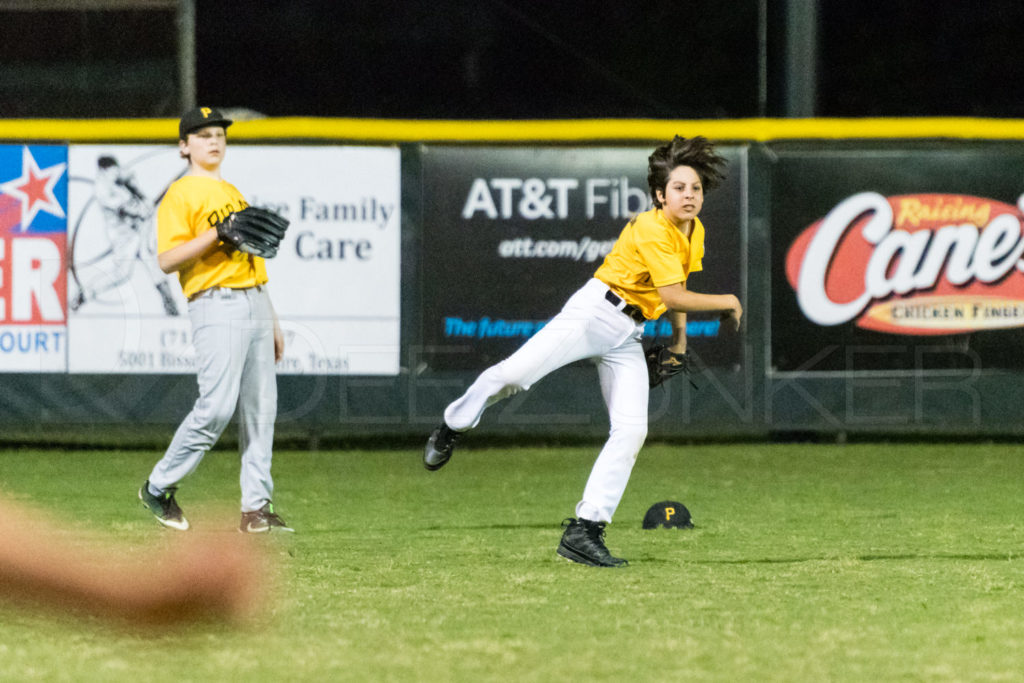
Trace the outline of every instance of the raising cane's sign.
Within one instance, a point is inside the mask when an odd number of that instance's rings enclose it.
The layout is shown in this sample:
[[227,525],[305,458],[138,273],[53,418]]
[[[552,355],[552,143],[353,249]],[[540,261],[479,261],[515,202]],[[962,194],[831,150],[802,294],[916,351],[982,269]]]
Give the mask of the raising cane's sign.
[[1024,326],[1024,228],[1022,224],[1024,194],[1016,207],[991,199],[955,194],[918,194],[886,197],[876,192],[863,192],[842,200],[824,217],[806,228],[791,245],[786,255],[786,274],[804,316],[820,326],[836,326],[853,321],[859,328],[899,335],[938,335]]

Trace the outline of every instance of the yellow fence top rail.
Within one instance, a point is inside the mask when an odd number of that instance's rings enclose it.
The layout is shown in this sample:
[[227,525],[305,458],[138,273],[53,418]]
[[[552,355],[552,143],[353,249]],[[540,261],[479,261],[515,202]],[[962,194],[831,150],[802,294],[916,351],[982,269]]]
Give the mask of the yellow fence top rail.
[[[859,118],[663,120],[647,119],[511,120],[434,120],[279,117],[237,121],[230,130],[232,140],[307,140],[391,143],[429,142],[500,143],[529,142],[570,143],[665,140],[677,134],[687,137],[703,135],[714,140],[774,141],[808,139],[927,139],[1024,140],[1024,119],[941,118]],[[0,121],[0,141],[15,142],[175,141],[177,134],[177,119],[9,119]]]

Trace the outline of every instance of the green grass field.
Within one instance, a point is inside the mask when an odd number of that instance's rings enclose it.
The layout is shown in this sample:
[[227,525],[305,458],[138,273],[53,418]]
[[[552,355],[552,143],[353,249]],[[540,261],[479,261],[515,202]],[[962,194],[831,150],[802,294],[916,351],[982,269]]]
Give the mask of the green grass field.
[[[280,570],[280,588],[267,614],[240,628],[209,624],[161,634],[135,635],[84,616],[47,616],[0,607],[0,680],[350,681],[605,680],[951,681],[1020,680],[1024,677],[1024,525],[1021,514],[1024,451],[1012,445],[771,445],[647,446],[607,538],[611,551],[632,561],[625,570],[599,570],[571,564],[555,556],[562,518],[571,514],[595,454],[594,447],[477,449],[468,437],[446,469],[428,474],[419,463],[419,452],[280,452],[275,455],[276,506],[298,533],[262,537]],[[0,452],[0,492],[68,520],[69,546],[98,535],[139,547],[169,537],[139,506],[134,494],[159,452],[10,450]],[[198,534],[236,534],[237,457],[215,450],[185,484],[177,496]],[[680,499],[692,510],[698,529],[641,531],[646,507],[664,499]]]

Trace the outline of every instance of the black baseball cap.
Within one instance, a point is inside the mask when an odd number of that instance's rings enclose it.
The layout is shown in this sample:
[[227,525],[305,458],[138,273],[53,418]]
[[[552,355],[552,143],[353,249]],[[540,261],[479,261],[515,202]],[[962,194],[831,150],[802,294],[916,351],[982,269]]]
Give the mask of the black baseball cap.
[[187,139],[188,134],[205,127],[213,125],[221,126],[226,129],[234,122],[226,117],[217,109],[208,107],[196,107],[182,116],[179,123],[179,138],[183,140]]
[[690,512],[683,504],[677,501],[662,501],[651,506],[645,515],[642,525],[642,529],[669,528],[694,528]]

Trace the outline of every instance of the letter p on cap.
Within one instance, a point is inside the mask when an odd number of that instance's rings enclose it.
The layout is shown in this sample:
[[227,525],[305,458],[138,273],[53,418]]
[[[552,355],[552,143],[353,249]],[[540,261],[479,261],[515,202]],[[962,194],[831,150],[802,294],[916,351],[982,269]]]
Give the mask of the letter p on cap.
[[668,500],[656,503],[649,508],[643,518],[642,529],[652,529],[660,527],[667,528],[692,528],[693,524],[690,512],[683,504],[677,501]]

